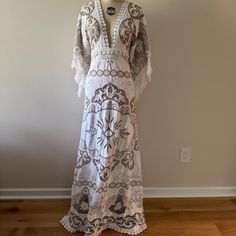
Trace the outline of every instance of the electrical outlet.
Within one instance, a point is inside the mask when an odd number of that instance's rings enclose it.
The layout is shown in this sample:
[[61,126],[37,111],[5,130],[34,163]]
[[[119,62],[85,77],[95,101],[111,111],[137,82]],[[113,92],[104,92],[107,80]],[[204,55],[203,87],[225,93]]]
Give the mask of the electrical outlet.
[[190,162],[191,156],[191,148],[187,147],[182,147],[184,148],[181,148],[180,158],[180,162]]

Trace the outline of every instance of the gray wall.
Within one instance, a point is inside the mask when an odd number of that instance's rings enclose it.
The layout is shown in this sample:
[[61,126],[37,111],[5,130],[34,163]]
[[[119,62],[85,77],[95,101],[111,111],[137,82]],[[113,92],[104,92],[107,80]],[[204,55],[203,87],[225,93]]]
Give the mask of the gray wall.
[[[137,105],[138,124],[141,146],[143,181],[144,187],[236,186],[236,42],[236,0],[149,0],[135,1],[143,7],[148,22],[152,51],[153,74],[151,83],[146,87],[141,99]],[[77,14],[84,1],[46,0],[39,1],[33,0],[1,0],[0,5],[0,149],[0,188],[67,188],[71,187],[79,139],[83,107],[83,98],[77,98],[77,85],[73,79],[74,72],[70,67]],[[179,163],[180,147],[192,147],[192,158],[190,163]]]

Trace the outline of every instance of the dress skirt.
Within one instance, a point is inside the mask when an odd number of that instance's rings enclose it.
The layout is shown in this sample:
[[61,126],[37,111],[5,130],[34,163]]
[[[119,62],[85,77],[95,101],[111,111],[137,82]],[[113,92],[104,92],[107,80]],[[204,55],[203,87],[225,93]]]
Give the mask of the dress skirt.
[[108,228],[113,229],[119,232],[135,235],[147,228],[143,210],[143,194],[141,164],[139,142],[135,109],[134,98],[134,86],[132,78],[119,77],[118,75],[100,76],[93,75],[87,77],[86,84],[83,117],[77,160],[74,172],[74,176],[71,197],[71,206],[68,212],[60,221],[63,226],[70,232],[83,231],[85,236],[97,236],[104,230]]

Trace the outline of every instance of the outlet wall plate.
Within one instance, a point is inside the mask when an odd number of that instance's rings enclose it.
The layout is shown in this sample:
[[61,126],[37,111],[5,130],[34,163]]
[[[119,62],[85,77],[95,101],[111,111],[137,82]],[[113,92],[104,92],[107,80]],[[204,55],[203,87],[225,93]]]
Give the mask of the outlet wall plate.
[[180,162],[190,162],[191,158],[191,148],[189,147],[182,147],[181,149],[180,156],[180,160],[179,158]]

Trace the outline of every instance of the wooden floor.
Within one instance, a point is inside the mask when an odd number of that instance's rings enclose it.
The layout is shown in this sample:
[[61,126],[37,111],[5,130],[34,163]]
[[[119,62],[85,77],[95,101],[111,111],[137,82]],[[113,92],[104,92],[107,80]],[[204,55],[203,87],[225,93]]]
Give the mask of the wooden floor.
[[[234,198],[160,198],[144,198],[144,208],[147,224],[147,229],[138,235],[143,236],[217,236],[221,235],[228,236],[236,236],[236,197]],[[72,234],[68,232],[60,225],[59,221],[69,208],[70,200],[0,200],[0,236],[67,236]],[[114,231],[110,229],[106,229],[100,236],[111,236],[126,235]],[[83,236],[83,233],[79,232],[73,235]]]

